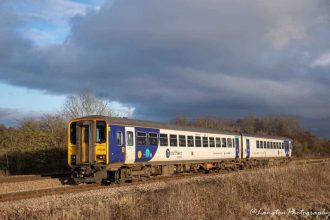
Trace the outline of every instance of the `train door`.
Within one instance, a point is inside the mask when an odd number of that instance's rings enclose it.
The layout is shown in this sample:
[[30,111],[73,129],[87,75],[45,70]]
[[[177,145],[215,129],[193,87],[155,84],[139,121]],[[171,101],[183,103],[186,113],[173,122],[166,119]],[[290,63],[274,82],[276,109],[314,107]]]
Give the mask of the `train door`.
[[250,157],[250,139],[246,139],[246,159],[249,159]]
[[288,141],[284,141],[283,145],[284,143],[285,154],[288,158],[289,154],[289,142]]
[[236,155],[235,158],[238,159],[239,159],[239,138],[235,138],[235,146],[236,150],[235,148]]
[[127,164],[131,164],[135,162],[135,137],[134,132],[135,134],[135,128],[133,127],[125,127],[126,137],[126,150],[125,163]]
[[95,161],[95,145],[93,139],[94,141],[95,136],[93,135],[94,129],[94,125],[93,121],[83,121],[76,125],[77,146],[76,150],[77,158],[77,163],[91,163]]
[[109,159],[110,163],[121,162],[123,163],[125,160],[125,127],[123,126],[111,125],[110,127],[109,138],[110,136],[109,155]]

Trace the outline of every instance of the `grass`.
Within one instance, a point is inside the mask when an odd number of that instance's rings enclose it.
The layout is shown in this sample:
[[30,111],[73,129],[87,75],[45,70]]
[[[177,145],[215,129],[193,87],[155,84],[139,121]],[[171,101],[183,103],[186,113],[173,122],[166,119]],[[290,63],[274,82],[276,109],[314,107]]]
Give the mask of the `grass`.
[[[199,179],[193,179],[190,181],[169,182],[165,188],[149,190],[136,190],[123,194],[118,194],[117,196],[104,201],[95,199],[87,204],[79,205],[81,206],[74,205],[61,210],[57,209],[51,207],[47,210],[35,212],[27,210],[18,214],[5,216],[6,218],[29,219],[33,218],[40,219],[153,219],[230,219],[255,218],[249,211],[253,209],[267,211],[273,211],[277,209],[283,211],[291,209],[310,211],[321,211],[323,210],[330,211],[330,164],[312,164],[314,165],[293,166],[227,174],[219,177]],[[303,216],[295,216],[299,219]],[[287,217],[285,214],[280,217]],[[268,218],[267,214],[264,218]]]

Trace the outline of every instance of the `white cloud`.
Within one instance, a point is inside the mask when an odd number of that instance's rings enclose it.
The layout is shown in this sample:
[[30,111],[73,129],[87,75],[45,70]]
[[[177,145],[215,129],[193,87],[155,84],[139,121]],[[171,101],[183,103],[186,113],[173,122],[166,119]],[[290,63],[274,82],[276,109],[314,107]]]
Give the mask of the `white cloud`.
[[288,17],[283,17],[285,18],[280,18],[275,27],[271,28],[268,33],[268,35],[270,38],[275,49],[283,49],[288,46],[291,42],[296,41],[300,42],[304,40],[308,37],[307,36],[305,28],[302,24],[295,21],[292,18]]
[[311,67],[324,66],[330,66],[330,52],[326,52],[328,53],[325,53],[312,62]]
[[92,1],[89,3],[85,3],[75,2],[68,0],[51,0],[45,1],[27,0],[23,2],[14,1],[6,3],[13,8],[15,12],[19,17],[25,21],[25,25],[21,29],[23,33],[23,36],[31,40],[38,45],[45,45],[55,43],[62,43],[70,32],[69,22],[72,17],[79,15],[85,15],[89,9],[90,10],[98,11],[103,0]]

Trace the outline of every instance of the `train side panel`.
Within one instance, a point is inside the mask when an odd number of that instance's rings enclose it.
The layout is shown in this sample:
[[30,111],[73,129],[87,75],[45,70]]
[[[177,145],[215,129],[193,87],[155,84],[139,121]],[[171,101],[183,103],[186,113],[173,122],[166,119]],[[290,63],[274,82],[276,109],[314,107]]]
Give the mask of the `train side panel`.
[[[282,139],[272,138],[268,138],[249,136],[243,136],[243,158],[272,158],[291,157],[291,151],[292,147],[288,150],[289,149],[285,147],[286,145],[286,140]],[[292,140],[288,142],[292,143]]]
[[[160,134],[166,134],[168,138],[168,144],[160,143],[156,155],[152,158],[151,162],[184,161],[195,161],[206,160],[208,161],[213,160],[230,159],[234,160],[236,157],[236,151],[235,144],[237,139],[239,147],[240,149],[240,136],[236,135],[203,133],[180,131],[172,130],[160,129]],[[171,142],[176,141],[170,139],[175,134],[177,143],[175,146],[171,146]],[[207,137],[208,147],[203,146],[203,137],[205,141]],[[195,142],[198,142],[195,137],[200,137],[200,146]],[[185,143],[182,143],[183,139],[180,140],[180,135],[185,137]],[[187,142],[189,138],[194,137],[190,140],[193,140],[193,144]]]

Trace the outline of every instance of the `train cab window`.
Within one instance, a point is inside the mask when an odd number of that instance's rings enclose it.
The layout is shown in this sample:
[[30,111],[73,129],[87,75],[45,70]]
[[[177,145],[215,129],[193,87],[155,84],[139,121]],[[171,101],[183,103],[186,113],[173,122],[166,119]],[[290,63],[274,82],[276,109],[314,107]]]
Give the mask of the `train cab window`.
[[182,147],[186,147],[186,136],[184,135],[179,135],[179,146]]
[[227,138],[228,147],[231,148],[233,146],[232,139],[231,138]]
[[157,146],[158,144],[158,134],[156,133],[148,133],[149,144],[153,146]]
[[201,137],[197,136],[195,136],[195,146],[197,147],[201,147]]
[[127,131],[126,134],[127,142],[127,146],[133,146],[134,144],[133,132],[131,131]]
[[203,147],[208,147],[208,138],[206,137],[204,137],[202,138],[203,142]]
[[166,134],[160,134],[160,146],[168,146],[168,135]]
[[72,123],[70,125],[70,143],[74,145],[76,144],[76,122]]
[[117,131],[119,132],[116,132],[116,142],[118,146],[122,146],[123,144],[123,133],[121,131]]
[[188,147],[194,147],[194,137],[192,136],[187,136],[187,141]]
[[211,147],[215,147],[215,141],[214,137],[210,137],[209,140],[209,146]]
[[175,135],[171,134],[170,137],[170,146],[173,147],[177,147],[177,135]]
[[221,139],[220,138],[216,138],[216,147],[221,147]]
[[270,147],[270,142],[267,142],[267,149],[271,148]]
[[137,145],[147,145],[147,134],[144,132],[137,132]]
[[106,126],[105,122],[97,122],[96,125],[96,142],[99,143],[104,143],[106,140]]
[[224,149],[227,145],[226,138],[222,138],[222,146]]

